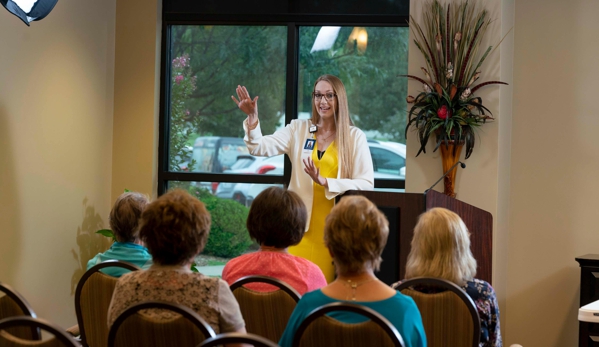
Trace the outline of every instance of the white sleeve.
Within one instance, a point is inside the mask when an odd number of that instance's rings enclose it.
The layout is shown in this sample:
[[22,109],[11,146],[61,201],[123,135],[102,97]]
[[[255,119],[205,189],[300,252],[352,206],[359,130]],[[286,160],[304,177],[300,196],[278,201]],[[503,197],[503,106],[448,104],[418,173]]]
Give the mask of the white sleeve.
[[243,123],[244,131],[245,135],[244,140],[251,155],[260,156],[271,156],[289,153],[293,136],[295,126],[293,122],[282,129],[277,131],[271,135],[263,136],[261,130],[259,121],[257,125],[253,130],[248,130],[247,118]]
[[357,129],[353,140],[354,146],[353,150],[354,154],[353,161],[353,169],[351,175],[352,179],[327,179],[328,189],[325,189],[325,195],[327,199],[331,199],[349,190],[372,190],[374,187],[374,175],[372,159],[365,134],[361,130]]

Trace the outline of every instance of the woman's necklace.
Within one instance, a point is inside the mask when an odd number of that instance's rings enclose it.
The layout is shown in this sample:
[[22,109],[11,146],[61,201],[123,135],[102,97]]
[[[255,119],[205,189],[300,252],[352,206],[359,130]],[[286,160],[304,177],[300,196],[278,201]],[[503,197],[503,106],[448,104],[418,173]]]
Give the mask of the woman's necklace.
[[337,132],[334,131],[326,137],[325,138],[321,138],[321,142],[326,142],[326,140],[327,140]]
[[[356,291],[358,287],[364,284],[377,280],[377,278],[373,278],[359,282],[355,282],[350,279],[344,280],[343,280],[342,284],[347,287],[351,288],[351,299],[352,301],[356,301]],[[349,295],[347,298],[346,296],[346,300],[350,300]]]
[[325,147],[324,145],[328,143],[328,139],[332,137],[332,136],[336,134],[336,132],[334,129],[329,135],[323,138],[322,137],[324,135],[321,135],[321,138],[319,141],[319,148],[321,148]]

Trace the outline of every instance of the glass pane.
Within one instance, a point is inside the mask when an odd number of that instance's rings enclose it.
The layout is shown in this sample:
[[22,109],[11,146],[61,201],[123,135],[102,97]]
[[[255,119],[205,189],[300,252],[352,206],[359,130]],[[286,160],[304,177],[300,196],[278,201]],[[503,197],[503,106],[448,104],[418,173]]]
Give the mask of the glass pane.
[[[283,186],[275,184],[263,184],[212,182],[186,182],[172,181],[167,183],[169,189],[179,188],[187,191],[204,203],[212,218],[212,224],[208,241],[204,250],[195,260],[196,266],[201,273],[211,276],[221,276],[223,268],[227,261],[242,254],[258,250],[258,245],[250,239],[246,226],[246,221],[252,201],[261,192],[271,186]],[[267,162],[274,162],[278,161],[277,157],[271,157],[262,161]]]
[[407,79],[398,76],[407,74],[408,27],[333,27],[305,26],[300,28],[300,50],[298,118],[303,119],[310,118],[312,110],[312,94],[314,82],[320,75],[331,74],[339,77],[345,85],[348,95],[350,113],[355,125],[365,132],[369,141],[375,172],[375,179],[405,179],[405,140]]
[[263,132],[267,135],[284,124],[287,30],[286,26],[212,26],[183,25],[171,27],[171,53],[169,141],[169,171],[181,171],[215,173],[227,173],[239,159],[249,155],[243,140],[242,122],[245,116],[231,99],[237,85],[246,85],[252,97],[256,94],[260,94],[260,121]]

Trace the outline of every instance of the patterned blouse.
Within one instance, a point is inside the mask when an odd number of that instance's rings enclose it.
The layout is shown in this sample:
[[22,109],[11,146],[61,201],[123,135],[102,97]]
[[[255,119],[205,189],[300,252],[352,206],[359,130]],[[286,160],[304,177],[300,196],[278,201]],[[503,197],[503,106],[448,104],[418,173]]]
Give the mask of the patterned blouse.
[[[135,304],[146,301],[163,301],[181,304],[192,309],[208,322],[217,334],[224,332],[233,332],[246,327],[238,305],[226,282],[217,278],[211,278],[201,274],[171,267],[159,267],[155,266],[145,271],[136,271],[123,275],[117,282],[108,313],[108,326],[110,327],[121,313],[129,307]],[[145,310],[144,313],[156,319],[170,319],[177,314],[164,310]]]
[[[488,282],[474,278],[472,281],[468,281],[465,286],[461,287],[473,300],[477,308],[481,323],[481,334],[479,347],[502,347],[503,345],[500,330],[500,318],[498,302],[494,290]],[[418,291],[425,293],[435,293],[440,291],[437,288],[433,287],[424,286],[413,288]]]

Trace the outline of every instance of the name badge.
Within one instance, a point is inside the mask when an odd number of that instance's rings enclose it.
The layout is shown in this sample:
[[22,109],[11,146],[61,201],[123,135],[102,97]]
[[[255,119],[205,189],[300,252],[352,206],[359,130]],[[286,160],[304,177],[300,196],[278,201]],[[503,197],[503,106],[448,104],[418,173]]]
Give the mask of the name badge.
[[306,141],[303,149],[306,150],[313,150],[315,145],[316,140],[314,139],[307,139]]

